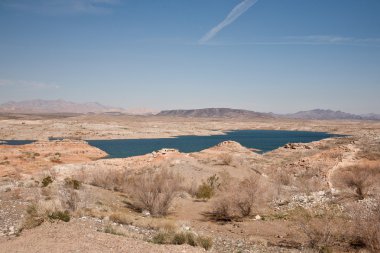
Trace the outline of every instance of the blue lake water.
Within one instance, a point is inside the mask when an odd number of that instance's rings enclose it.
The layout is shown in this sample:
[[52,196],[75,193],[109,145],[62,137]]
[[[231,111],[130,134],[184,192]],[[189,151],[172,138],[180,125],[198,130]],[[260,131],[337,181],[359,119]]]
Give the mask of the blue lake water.
[[5,143],[2,143],[2,140],[0,140],[0,145],[22,145],[29,144],[35,142],[32,140],[4,140]]
[[121,158],[142,155],[164,148],[173,148],[185,153],[196,152],[203,150],[218,144],[223,141],[230,140],[238,142],[245,147],[259,149],[263,153],[276,149],[288,143],[306,143],[332,137],[341,136],[322,132],[292,131],[266,130],[240,130],[227,132],[226,135],[200,136],[181,136],[174,138],[142,139],[129,139],[107,140],[89,140],[88,143],[108,153],[110,158]]

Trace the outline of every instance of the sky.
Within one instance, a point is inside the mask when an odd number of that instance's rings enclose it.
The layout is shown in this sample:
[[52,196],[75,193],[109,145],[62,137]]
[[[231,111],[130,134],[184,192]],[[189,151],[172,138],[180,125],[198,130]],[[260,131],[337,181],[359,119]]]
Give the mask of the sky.
[[0,103],[33,99],[62,99],[75,102],[99,102],[106,105],[128,108],[181,109],[224,107],[247,109],[263,112],[288,113],[317,108],[339,110],[354,113],[380,113],[380,0],[374,0],[41,0],[0,0]]

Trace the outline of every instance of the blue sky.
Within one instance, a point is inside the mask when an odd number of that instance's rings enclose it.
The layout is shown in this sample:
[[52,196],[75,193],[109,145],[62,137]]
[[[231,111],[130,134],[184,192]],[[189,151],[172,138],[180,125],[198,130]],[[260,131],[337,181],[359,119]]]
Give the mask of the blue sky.
[[11,100],[42,99],[62,99],[78,102],[98,101],[104,104],[128,108],[143,107],[162,109],[217,107],[243,108],[266,112],[286,113],[317,108],[340,110],[355,113],[380,112],[380,0],[158,0],[0,0],[0,103]]

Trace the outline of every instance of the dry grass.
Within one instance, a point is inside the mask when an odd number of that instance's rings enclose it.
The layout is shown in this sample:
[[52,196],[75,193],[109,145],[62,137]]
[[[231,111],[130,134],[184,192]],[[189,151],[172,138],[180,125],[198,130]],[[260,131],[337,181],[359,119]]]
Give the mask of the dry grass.
[[222,189],[218,194],[218,196],[213,203],[212,211],[204,214],[212,220],[219,221],[230,221],[235,219],[239,219],[245,217],[250,216],[253,212],[259,205],[263,205],[265,201],[266,195],[265,191],[270,188],[265,189],[265,184],[266,184],[260,176],[256,175],[249,178],[245,180],[238,182],[232,182],[227,186]]
[[86,171],[82,170],[76,177],[76,180],[88,184],[106,189],[114,191],[125,191],[126,187],[127,180],[130,174],[127,170],[117,170],[111,169],[107,170],[103,169],[95,169],[90,171]]
[[231,154],[227,153],[223,153],[218,156],[219,165],[224,165],[228,166],[232,164],[233,160],[233,156]]
[[351,244],[355,246],[361,246],[366,248],[372,252],[380,252],[380,195],[378,197],[372,200],[370,205],[361,203],[356,203],[351,207],[350,212],[354,226],[354,228],[351,232]]
[[127,213],[118,211],[120,212],[115,212],[113,213],[109,216],[110,220],[116,223],[127,225],[132,225],[134,220],[132,216],[127,214]]
[[182,179],[179,175],[170,171],[164,169],[153,174],[147,172],[143,174],[132,177],[129,181],[129,185],[128,192],[131,198],[131,205],[136,209],[141,210],[139,211],[145,210],[149,211],[152,216],[163,216],[167,215],[172,202],[177,192],[181,189],[181,185]]
[[330,252],[337,239],[338,228],[337,224],[338,218],[335,212],[328,209],[316,210],[301,208],[301,207],[294,211],[293,212],[293,218],[296,222],[299,228],[307,238],[307,242],[306,246],[319,252]]
[[380,189],[380,162],[363,162],[348,167],[342,168],[335,173],[332,178],[334,186],[335,187],[342,191],[342,197],[353,197],[357,199],[361,200],[367,197],[373,196],[379,193]]
[[174,232],[160,231],[152,238],[151,242],[155,243],[156,244],[171,244],[178,245],[187,244],[194,247],[199,246],[207,250],[211,249],[212,245],[213,245],[212,240],[210,237],[203,236],[199,236],[191,232]]

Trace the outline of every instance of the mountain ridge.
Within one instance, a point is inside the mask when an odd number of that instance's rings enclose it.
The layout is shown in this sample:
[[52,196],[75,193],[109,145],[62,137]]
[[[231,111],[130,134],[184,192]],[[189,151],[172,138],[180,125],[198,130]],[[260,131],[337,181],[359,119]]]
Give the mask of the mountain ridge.
[[190,109],[164,110],[160,111],[144,108],[131,108],[127,109],[107,106],[96,102],[78,103],[67,101],[61,99],[55,100],[34,99],[16,102],[12,101],[0,104],[0,113],[77,113],[81,114],[92,113],[114,113],[130,115],[146,115],[169,116],[175,117],[226,118],[285,118],[294,119],[317,120],[380,120],[380,114],[371,113],[358,115],[341,111],[336,111],[328,109],[317,109],[301,111],[295,113],[281,114],[257,112],[252,110],[227,108],[212,108]]

